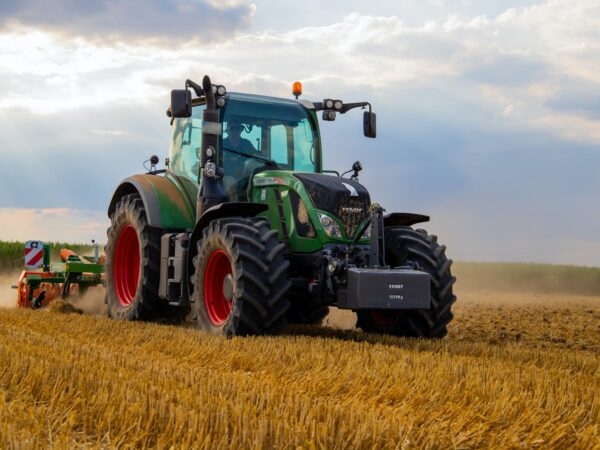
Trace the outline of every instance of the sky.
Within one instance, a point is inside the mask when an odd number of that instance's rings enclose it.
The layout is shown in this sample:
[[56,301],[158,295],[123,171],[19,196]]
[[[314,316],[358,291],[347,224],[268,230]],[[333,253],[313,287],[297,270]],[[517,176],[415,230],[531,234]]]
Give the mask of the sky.
[[292,81],[302,80],[305,99],[341,98],[346,101],[371,101],[378,117],[378,139],[363,138],[361,114],[351,113],[321,125],[326,167],[346,171],[356,159],[362,161],[361,181],[387,210],[431,214],[432,220],[426,227],[448,246],[448,256],[461,261],[527,261],[600,266],[600,3],[596,0],[499,1],[385,0],[370,2],[351,0],[316,1],[260,0],[97,0],[89,3],[72,0],[26,0],[0,3],[0,201],[0,239],[104,241],[109,223],[105,209],[119,180],[144,171],[142,163],[153,154],[166,157],[171,130],[165,113],[172,88],[182,88],[186,77],[200,81],[204,73],[230,90],[291,98]]

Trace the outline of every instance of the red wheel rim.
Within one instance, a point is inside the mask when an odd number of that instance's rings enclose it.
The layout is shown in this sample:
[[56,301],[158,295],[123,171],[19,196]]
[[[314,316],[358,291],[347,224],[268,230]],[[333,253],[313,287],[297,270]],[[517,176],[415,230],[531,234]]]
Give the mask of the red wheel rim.
[[204,302],[208,317],[212,324],[216,326],[221,326],[227,319],[231,312],[233,304],[231,298],[226,298],[224,291],[224,284],[228,275],[232,275],[232,269],[230,261],[227,255],[224,251],[219,249],[214,251],[210,256],[204,271]]
[[122,228],[117,239],[113,263],[113,271],[114,285],[119,302],[123,306],[128,306],[133,303],[139,283],[140,267],[140,246],[138,236],[134,227],[128,224]]
[[372,310],[374,311],[370,311],[371,320],[372,320],[374,324],[380,327],[386,327],[394,324],[397,318],[398,312],[393,311],[385,312],[377,310]]

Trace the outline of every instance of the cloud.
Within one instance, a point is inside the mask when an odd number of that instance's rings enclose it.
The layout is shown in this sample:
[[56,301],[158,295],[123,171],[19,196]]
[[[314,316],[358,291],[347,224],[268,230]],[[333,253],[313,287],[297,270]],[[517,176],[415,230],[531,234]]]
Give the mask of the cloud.
[[[556,97],[576,90],[577,84],[584,84],[581,93],[600,90],[600,43],[594,33],[600,26],[600,8],[595,0],[583,0],[574,7],[566,0],[551,0],[535,6],[510,9],[495,17],[481,15],[465,18],[453,15],[443,20],[427,21],[419,25],[409,25],[399,16],[382,17],[353,13],[336,23],[320,26],[310,26],[288,31],[266,31],[236,34],[218,43],[183,43],[175,49],[138,41],[104,44],[82,40],[64,40],[43,31],[12,31],[0,36],[0,85],[5,92],[0,101],[0,110],[24,109],[41,113],[52,113],[113,103],[142,102],[161,97],[188,77],[198,78],[208,71],[232,90],[253,90],[276,95],[289,95],[289,82],[298,79],[304,81],[305,95],[320,99],[326,91],[388,93],[400,86],[427,85],[442,90],[451,84],[456,95],[486,107],[490,115],[535,129],[546,128],[548,132],[569,139],[598,141],[599,133],[591,104],[580,107]],[[201,4],[224,12],[228,8],[242,8],[243,3],[230,2],[217,8],[214,3]],[[102,13],[110,2],[101,2],[87,13],[92,18]],[[3,8],[15,8],[26,16],[27,7],[14,5]],[[582,132],[572,133],[575,124],[581,127]]]
[[126,131],[114,129],[91,129],[92,133],[99,135],[112,136],[124,136],[128,134],[128,132]]
[[79,210],[67,208],[46,208],[40,209],[16,208],[0,208],[0,228],[2,232],[1,240],[17,240],[22,241],[33,240],[90,243],[92,238],[101,243],[106,242],[106,230],[110,223],[104,212],[92,210]]
[[545,106],[555,111],[572,113],[593,120],[600,120],[600,84],[578,79],[564,79],[560,85],[544,96],[545,100]]
[[39,115],[26,111],[0,112],[0,158],[12,164],[0,164],[0,207],[69,207],[79,209],[105,209],[118,182],[130,175],[144,170],[142,164],[153,152],[165,157],[169,146],[170,129],[168,119],[165,114],[165,103],[155,99],[143,108],[138,104],[108,105],[85,109],[76,113],[49,114]]
[[431,226],[461,259],[511,259],[594,264],[595,253],[583,251],[584,242],[597,249],[600,218],[590,206],[598,203],[600,154],[600,115],[597,106],[600,95],[600,14],[596,1],[551,0],[531,6],[510,9],[498,15],[451,16],[415,23],[398,16],[351,14],[338,21],[292,29],[245,31],[222,41],[168,47],[137,40],[121,43],[62,38],[45,27],[0,33],[0,155],[11,163],[0,166],[0,206],[60,207],[104,210],[118,180],[142,170],[141,163],[153,153],[165,157],[169,146],[169,125],[164,113],[171,88],[180,88],[187,77],[198,81],[206,72],[231,91],[244,91],[291,98],[291,81],[302,80],[306,98],[318,100],[328,96],[349,101],[370,100],[378,114],[378,140],[363,139],[360,115],[355,112],[321,125],[326,168],[347,169],[356,158],[366,167],[360,178],[387,209],[430,213],[434,217]]
[[215,0],[104,0],[87,1],[67,0],[53,0],[51,4],[42,0],[24,0],[16,2],[0,2],[0,27],[13,29],[22,26],[48,31],[68,36],[81,36],[94,39],[100,42],[142,40],[160,44],[202,39],[205,42],[227,37],[248,26],[254,11],[254,6],[243,0],[232,0],[220,2]]

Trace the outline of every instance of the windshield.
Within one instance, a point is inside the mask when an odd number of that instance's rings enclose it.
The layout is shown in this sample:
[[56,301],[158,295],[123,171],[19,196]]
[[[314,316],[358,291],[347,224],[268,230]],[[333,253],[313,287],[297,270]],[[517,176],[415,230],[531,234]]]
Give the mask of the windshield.
[[275,163],[277,169],[310,172],[317,172],[316,135],[307,113],[301,106],[297,104],[229,99],[223,113],[223,133],[221,139],[221,163],[225,173],[224,186],[231,199],[243,200],[246,196],[248,181],[254,170],[271,161]]

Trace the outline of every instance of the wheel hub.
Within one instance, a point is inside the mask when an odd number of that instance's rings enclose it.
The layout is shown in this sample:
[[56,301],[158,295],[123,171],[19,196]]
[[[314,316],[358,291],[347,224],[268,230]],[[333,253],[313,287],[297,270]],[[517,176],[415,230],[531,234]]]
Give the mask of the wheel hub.
[[223,294],[226,300],[228,301],[232,301],[233,295],[233,279],[231,274],[227,274],[224,279],[223,282]]

